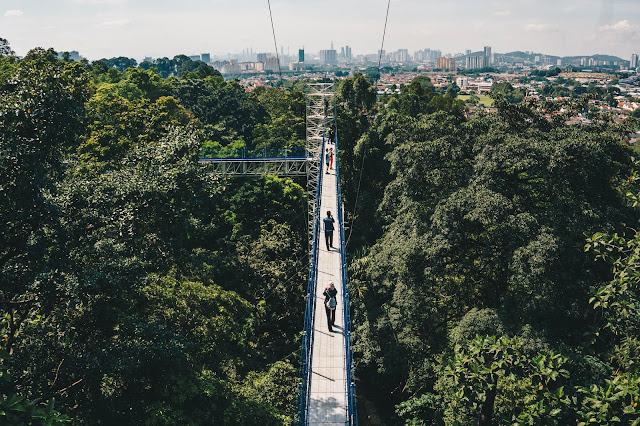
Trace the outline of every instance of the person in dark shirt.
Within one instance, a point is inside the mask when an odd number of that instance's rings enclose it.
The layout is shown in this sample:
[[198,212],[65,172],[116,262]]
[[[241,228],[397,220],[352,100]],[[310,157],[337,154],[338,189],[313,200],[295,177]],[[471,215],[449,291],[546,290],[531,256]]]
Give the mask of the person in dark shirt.
[[334,225],[335,220],[333,219],[330,211],[327,211],[327,217],[323,219],[324,225],[325,234],[325,238],[327,249],[329,252],[331,247],[332,249]]
[[330,158],[329,148],[326,148],[325,158],[326,170],[326,174],[329,174]]
[[[337,294],[337,290],[333,282],[329,282],[323,293],[325,297],[325,308],[327,317],[328,327],[329,331],[332,332],[332,329],[335,322],[335,315],[337,303],[337,299],[336,298]],[[332,298],[336,300],[336,305],[331,309],[330,302]]]

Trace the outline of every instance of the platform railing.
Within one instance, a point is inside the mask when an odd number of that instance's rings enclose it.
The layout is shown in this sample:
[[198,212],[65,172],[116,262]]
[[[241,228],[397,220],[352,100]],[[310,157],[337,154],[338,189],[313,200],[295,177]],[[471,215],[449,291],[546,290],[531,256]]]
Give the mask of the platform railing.
[[[314,320],[314,315],[316,307],[316,293],[318,266],[318,244],[320,229],[320,213],[321,191],[323,179],[323,173],[319,173],[317,188],[317,194],[314,211],[314,236],[310,254],[310,261],[308,282],[306,299],[305,318],[300,359],[301,368],[300,373],[299,395],[298,410],[299,415],[298,424],[302,426],[308,425],[308,411],[312,368],[311,361],[314,333],[313,334]],[[323,170],[324,156],[320,155],[320,170]],[[322,152],[324,152],[325,139],[323,135]]]
[[212,150],[204,150],[201,156],[202,160],[213,159],[227,159],[231,160],[236,159],[253,159],[280,158],[305,159],[309,158],[309,153],[305,147],[283,148],[255,148],[251,149],[245,148],[237,148],[222,147]]
[[350,302],[348,284],[348,270],[346,249],[343,204],[342,204],[340,183],[338,149],[339,143],[336,129],[335,140],[336,148],[335,152],[336,162],[335,173],[336,175],[338,219],[340,230],[341,266],[342,284],[343,293],[342,297],[345,327],[345,348],[346,358],[345,362],[347,377],[347,408],[349,425],[354,426],[358,424],[357,414],[355,382],[353,356],[351,329]]

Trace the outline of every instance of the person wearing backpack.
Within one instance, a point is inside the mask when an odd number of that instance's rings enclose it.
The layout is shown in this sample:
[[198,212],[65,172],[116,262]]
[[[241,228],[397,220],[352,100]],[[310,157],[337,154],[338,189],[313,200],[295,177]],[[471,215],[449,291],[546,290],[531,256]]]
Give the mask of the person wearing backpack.
[[337,292],[334,283],[330,281],[322,294],[326,297],[324,302],[327,318],[329,332],[333,332],[333,326],[335,322],[335,315],[337,304],[337,298],[336,300]]

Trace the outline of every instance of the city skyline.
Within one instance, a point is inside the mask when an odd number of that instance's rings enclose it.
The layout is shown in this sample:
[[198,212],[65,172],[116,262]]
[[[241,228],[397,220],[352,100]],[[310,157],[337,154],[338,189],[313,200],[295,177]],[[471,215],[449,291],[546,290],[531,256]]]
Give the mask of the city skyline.
[[[158,57],[209,52],[213,55],[235,54],[251,47],[254,52],[274,52],[267,2],[262,0],[229,1],[217,0],[193,0],[179,4],[169,0],[146,1],[138,0],[3,0],[0,12],[0,37],[7,38],[18,55],[23,55],[33,47],[52,47],[59,51],[77,50],[90,60],[116,56],[140,57]],[[492,46],[493,52],[532,51],[557,56],[584,56],[610,53],[628,61],[633,53],[640,53],[640,10],[636,0],[601,1],[551,0],[503,0],[480,2],[464,0],[451,4],[413,0],[392,0],[384,50],[408,49],[410,53],[426,48],[441,49],[443,54],[482,50],[485,45]],[[287,0],[271,2],[278,47],[293,55],[303,46],[308,53],[328,49],[332,40],[337,48],[350,45],[354,54],[375,53],[380,47],[387,1],[381,0],[342,2],[333,0],[312,4]],[[327,11],[335,11],[330,19],[326,19]]]

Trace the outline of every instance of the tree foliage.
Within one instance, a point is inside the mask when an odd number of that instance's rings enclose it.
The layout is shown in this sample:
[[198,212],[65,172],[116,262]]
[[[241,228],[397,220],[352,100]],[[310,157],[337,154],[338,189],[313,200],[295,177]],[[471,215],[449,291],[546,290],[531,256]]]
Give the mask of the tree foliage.
[[267,98],[249,98],[236,82],[224,83],[219,74],[181,57],[175,60],[180,77],[163,78],[152,69],[139,69],[125,58],[87,64],[60,61],[53,50],[34,49],[22,60],[2,58],[0,68],[0,186],[2,233],[0,255],[0,334],[2,341],[0,417],[14,423],[41,424],[68,422],[75,424],[292,424],[297,396],[297,356],[306,282],[306,193],[292,180],[267,177],[253,181],[236,180],[208,174],[198,163],[203,143],[214,138],[224,142],[242,137],[251,142],[257,124],[277,127],[279,108],[287,109],[296,96],[293,112],[300,115],[300,94],[286,94],[275,108]]
[[[634,327],[635,301],[623,276],[612,281],[610,269],[584,252],[584,235],[600,232],[591,243],[610,247],[623,245],[625,225],[637,223],[639,211],[621,194],[637,166],[622,141],[633,128],[632,123],[614,124],[604,119],[585,127],[566,125],[570,117],[583,111],[583,102],[565,105],[563,114],[555,113],[557,106],[497,98],[497,111],[467,119],[441,95],[430,93],[420,84],[409,84],[377,114],[370,114],[356,145],[369,148],[363,163],[347,164],[343,185],[347,207],[357,215],[362,202],[377,215],[365,224],[352,221],[356,249],[351,248],[350,274],[357,369],[359,379],[397,405],[395,414],[385,413],[388,423],[427,424],[572,424],[634,418],[634,394],[629,385],[637,376],[633,360],[637,351],[637,331]],[[618,382],[621,388],[614,402],[605,399]],[[614,339],[623,323],[627,330],[624,339]],[[595,311],[590,304],[599,302],[598,309],[607,304],[608,312]],[[629,247],[615,253],[625,253],[620,266],[632,251]],[[354,201],[357,192],[367,194],[367,200]],[[455,337],[467,328],[466,338]],[[349,191],[355,180],[358,191]]]

